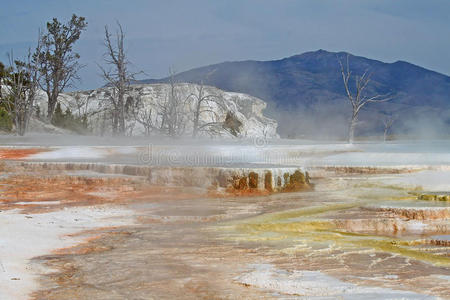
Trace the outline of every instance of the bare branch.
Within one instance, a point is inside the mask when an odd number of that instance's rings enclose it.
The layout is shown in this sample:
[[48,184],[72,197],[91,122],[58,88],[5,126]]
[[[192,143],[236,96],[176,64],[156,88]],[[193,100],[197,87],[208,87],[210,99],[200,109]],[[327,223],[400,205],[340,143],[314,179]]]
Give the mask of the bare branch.
[[338,61],[340,66],[340,70],[343,81],[346,94],[349,101],[352,107],[352,113],[349,128],[349,142],[352,143],[354,138],[354,132],[358,121],[358,117],[359,113],[364,106],[369,103],[380,103],[389,101],[393,99],[393,96],[387,95],[381,95],[369,96],[365,95],[365,91],[371,81],[372,73],[369,73],[369,70],[365,70],[363,74],[355,77],[355,91],[353,94],[349,87],[349,82],[351,75],[349,64],[349,55],[347,54],[346,70],[343,65],[343,64],[338,57]]
[[104,63],[111,68],[107,69],[99,65],[98,66],[101,71],[103,79],[107,82],[107,87],[112,90],[112,94],[109,99],[113,107],[112,116],[113,116],[112,121],[113,134],[123,135],[126,133],[125,118],[125,96],[127,92],[129,92],[131,83],[134,79],[134,74],[128,71],[128,62],[126,53],[124,47],[125,34],[121,25],[118,21],[117,24],[117,29],[114,36],[111,34],[107,26],[105,26],[105,32],[104,45],[106,49],[104,56]]

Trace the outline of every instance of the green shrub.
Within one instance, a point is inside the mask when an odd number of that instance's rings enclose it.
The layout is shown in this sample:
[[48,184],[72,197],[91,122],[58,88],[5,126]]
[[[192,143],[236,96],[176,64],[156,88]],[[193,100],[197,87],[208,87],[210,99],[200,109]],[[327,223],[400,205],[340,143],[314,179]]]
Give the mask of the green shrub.
[[68,107],[64,113],[63,112],[60,104],[58,103],[55,110],[52,120],[52,124],[58,127],[70,130],[80,134],[84,134],[89,133],[88,124],[86,115],[79,117],[72,114]]
[[0,131],[5,131],[9,132],[11,131],[13,126],[13,122],[7,111],[2,107],[0,107]]

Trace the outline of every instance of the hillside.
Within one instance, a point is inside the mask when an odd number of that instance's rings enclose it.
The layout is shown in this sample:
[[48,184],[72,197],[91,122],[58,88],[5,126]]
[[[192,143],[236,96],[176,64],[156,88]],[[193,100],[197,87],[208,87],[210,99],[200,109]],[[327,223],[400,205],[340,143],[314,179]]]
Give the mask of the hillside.
[[[347,129],[346,121],[349,115],[350,106],[345,98],[345,94],[339,70],[338,58],[345,59],[348,53],[319,50],[274,61],[252,61],[226,62],[190,70],[176,75],[176,80],[180,82],[204,83],[229,91],[246,93],[264,100],[269,104],[267,114],[279,121],[279,132],[284,136],[298,137],[303,136],[344,136]],[[393,129],[396,133],[426,136],[448,134],[450,125],[450,77],[403,61],[387,63],[349,54],[350,67],[354,75],[360,75],[367,70],[373,73],[368,93],[389,94],[395,95],[394,99],[388,103],[374,105],[366,108],[361,117],[359,134],[377,134],[383,130],[382,119],[389,114],[397,115],[397,120]],[[139,81],[143,83],[168,82],[168,77],[157,80],[152,79]]]
[[[126,135],[130,136],[143,135],[167,135],[167,129],[168,117],[163,118],[163,110],[171,109],[171,120],[176,118],[176,124],[174,120],[172,137],[192,136],[195,116],[195,108],[199,105],[198,126],[198,136],[218,138],[222,137],[255,138],[260,137],[277,138],[277,122],[265,116],[262,112],[266,106],[265,102],[255,97],[240,93],[226,92],[211,86],[201,86],[193,84],[175,84],[173,97],[179,99],[180,103],[176,108],[168,106],[168,96],[172,93],[171,86],[167,84],[144,84],[142,85],[134,85],[126,94],[125,121]],[[113,89],[106,87],[94,90],[80,91],[60,94],[59,100],[63,113],[68,109],[74,116],[80,119],[86,118],[88,132],[97,135],[110,135],[112,131],[112,121],[113,107],[110,100]],[[47,107],[47,95],[41,91],[36,100],[41,115],[46,115]],[[213,96],[216,101],[204,101],[199,104],[196,97],[200,92],[203,97]]]

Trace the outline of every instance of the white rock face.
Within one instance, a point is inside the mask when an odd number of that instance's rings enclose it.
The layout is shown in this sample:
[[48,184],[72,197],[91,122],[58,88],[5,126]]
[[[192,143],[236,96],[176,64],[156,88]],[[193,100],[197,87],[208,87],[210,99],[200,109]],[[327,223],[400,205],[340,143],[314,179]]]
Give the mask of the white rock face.
[[[225,137],[254,138],[258,137],[271,138],[279,138],[276,132],[277,122],[264,116],[263,111],[266,107],[266,103],[260,99],[241,93],[226,92],[211,86],[203,86],[203,96],[210,95],[212,99],[219,99],[220,105],[213,101],[205,102],[202,108],[204,112],[200,114],[200,124],[216,123],[212,126],[205,127],[205,130],[199,132],[199,136]],[[75,116],[87,115],[89,126],[93,134],[99,135],[110,134],[112,130],[111,113],[112,105],[110,99],[112,92],[112,88],[102,88],[94,90],[74,92],[61,94],[59,99],[63,112],[68,107]],[[161,123],[161,104],[165,102],[170,94],[172,87],[168,84],[147,84],[145,85],[133,85],[125,98],[127,103],[126,124],[128,135],[140,135],[145,134],[145,127],[135,119],[136,114],[147,112],[151,117],[152,122],[157,125]],[[192,94],[198,96],[201,86],[188,83],[181,83],[176,85],[176,95],[183,103],[180,107],[184,129],[182,135],[188,136],[192,134],[196,97],[187,97]],[[233,134],[223,126],[226,118],[230,113],[241,124],[238,131]],[[36,101],[42,115],[46,114],[47,106],[47,96],[42,91]],[[156,129],[151,134],[158,134]]]

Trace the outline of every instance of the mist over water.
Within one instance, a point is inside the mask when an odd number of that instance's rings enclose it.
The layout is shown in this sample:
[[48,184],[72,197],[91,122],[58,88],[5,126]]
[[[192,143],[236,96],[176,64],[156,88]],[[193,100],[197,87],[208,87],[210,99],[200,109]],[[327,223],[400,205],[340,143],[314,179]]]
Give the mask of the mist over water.
[[[309,108],[301,107],[282,108],[270,103],[265,111],[268,116],[278,121],[278,131],[282,138],[328,140],[345,140],[348,134],[351,106],[346,98],[334,99],[332,104],[321,104],[320,102]],[[421,140],[440,139],[446,139],[450,138],[450,111],[438,111],[431,109],[419,109],[415,110],[411,109],[407,111],[395,113],[393,124],[389,131],[389,139],[417,139]],[[383,140],[384,122],[386,115],[377,110],[376,104],[361,111],[356,132],[357,139],[370,140]]]

